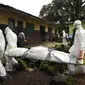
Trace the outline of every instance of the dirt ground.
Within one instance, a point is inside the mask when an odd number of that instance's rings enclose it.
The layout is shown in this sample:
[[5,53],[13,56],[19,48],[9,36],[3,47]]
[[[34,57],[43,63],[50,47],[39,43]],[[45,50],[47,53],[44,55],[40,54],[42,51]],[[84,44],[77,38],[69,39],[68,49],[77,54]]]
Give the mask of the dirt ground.
[[85,85],[85,74],[81,76],[78,76],[76,80],[76,85]]
[[12,80],[10,80],[7,82],[0,82],[0,85],[49,85],[49,81],[53,79],[54,76],[49,73],[48,74],[44,72],[37,69],[34,70],[30,72],[26,71],[22,71],[14,72],[10,74],[12,76]]
[[[48,72],[41,71],[38,69],[34,69],[34,70],[29,72],[27,71],[21,71],[13,72],[10,74],[12,78],[12,80],[10,80],[7,82],[0,82],[0,85],[56,85],[56,83],[55,82],[49,83],[55,76],[52,74]],[[76,81],[77,81],[75,85],[85,85],[85,76],[80,76],[78,77],[77,77]]]

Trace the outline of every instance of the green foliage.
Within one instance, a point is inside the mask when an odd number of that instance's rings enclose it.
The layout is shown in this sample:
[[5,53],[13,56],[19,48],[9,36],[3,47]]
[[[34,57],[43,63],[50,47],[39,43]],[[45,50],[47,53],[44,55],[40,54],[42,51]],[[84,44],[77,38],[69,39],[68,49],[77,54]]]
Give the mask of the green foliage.
[[60,74],[64,72],[67,68],[67,65],[65,64],[61,64],[53,62],[45,61],[44,61],[40,64],[39,69],[41,70],[48,71],[52,73],[54,75]]
[[56,23],[55,22],[65,23],[69,21],[73,21],[77,19],[84,19],[85,15],[84,11],[85,13],[85,0],[53,0],[52,2],[48,4],[43,6],[40,12],[40,15],[39,15],[42,19]]
[[18,63],[20,67],[18,68],[21,70],[25,70],[27,67],[28,69],[28,67],[24,60],[20,59],[17,59]]
[[65,81],[66,85],[74,85],[75,83],[75,77],[73,76],[71,76]]
[[55,45],[55,49],[61,51],[68,53],[69,53],[70,46],[68,45],[69,46],[65,46],[61,44],[62,45],[56,46],[58,45]]
[[60,42],[43,42],[41,43],[32,43],[27,46],[27,48],[30,48],[36,46],[44,46],[50,48],[54,48],[56,44],[58,46],[62,45],[62,43]]
[[57,67],[55,63],[46,61],[44,61],[40,64],[39,69],[42,70],[47,71],[52,73],[54,75],[58,74],[57,73]]

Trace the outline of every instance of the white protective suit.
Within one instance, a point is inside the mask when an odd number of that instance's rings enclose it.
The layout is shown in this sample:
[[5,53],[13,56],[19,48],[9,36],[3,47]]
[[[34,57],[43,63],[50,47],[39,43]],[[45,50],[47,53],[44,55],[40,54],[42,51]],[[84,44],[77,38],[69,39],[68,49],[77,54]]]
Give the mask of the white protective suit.
[[[76,20],[74,23],[74,28],[76,28],[75,37],[74,38],[74,42],[72,46],[69,51],[70,53],[70,63],[72,61],[71,58],[76,57],[77,64],[78,63],[83,64],[83,61],[85,49],[85,31],[82,27],[81,22],[80,20]],[[70,71],[75,73],[76,72],[84,72],[85,74],[85,66],[79,65],[76,66],[71,64],[69,65],[68,66],[68,67]],[[80,57],[81,55],[81,59]],[[82,53],[81,54],[81,52],[82,52]],[[80,58],[80,59],[79,60],[79,58]]]
[[65,30],[62,31],[63,35],[62,44],[65,45],[67,45],[66,40],[66,35]]
[[5,45],[5,41],[4,36],[2,32],[2,30],[0,30],[0,76],[6,76],[6,72],[4,67],[1,61],[1,59],[3,56]]
[[[17,48],[17,35],[8,27],[6,27],[5,30],[6,35],[7,43],[6,51],[8,51],[8,50],[13,48]],[[14,57],[11,58],[6,56],[6,70],[8,71],[12,71],[13,70],[13,66],[14,64],[18,64],[18,60],[17,62]]]

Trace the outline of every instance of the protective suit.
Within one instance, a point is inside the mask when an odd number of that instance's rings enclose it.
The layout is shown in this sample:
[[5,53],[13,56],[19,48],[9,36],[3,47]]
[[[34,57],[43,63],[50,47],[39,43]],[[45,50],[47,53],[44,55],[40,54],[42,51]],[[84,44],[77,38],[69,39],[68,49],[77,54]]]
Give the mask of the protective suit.
[[[9,27],[6,27],[5,30],[7,43],[6,51],[8,51],[8,50],[13,48],[17,48],[17,35],[13,32],[12,31]],[[6,55],[6,71],[12,71],[13,70],[13,66],[14,64],[18,64],[18,60],[17,62],[14,57],[10,58],[12,57],[7,57]]]
[[65,30],[62,31],[63,35],[62,44],[65,45],[67,45],[66,40],[66,35]]
[[0,77],[2,77],[6,76],[6,72],[4,66],[2,64],[1,59],[3,56],[5,45],[5,40],[1,29],[0,32]]
[[[74,38],[74,42],[69,51],[70,53],[70,61],[72,61],[71,58],[76,57],[76,62],[79,64],[83,64],[83,60],[85,51],[85,37],[84,39],[85,35],[85,31],[82,27],[81,22],[80,20],[76,20],[74,23],[74,27],[76,30]],[[68,67],[70,72],[74,72],[72,73],[79,72],[84,72],[85,74],[85,66],[80,65],[74,66],[76,65],[69,64]]]

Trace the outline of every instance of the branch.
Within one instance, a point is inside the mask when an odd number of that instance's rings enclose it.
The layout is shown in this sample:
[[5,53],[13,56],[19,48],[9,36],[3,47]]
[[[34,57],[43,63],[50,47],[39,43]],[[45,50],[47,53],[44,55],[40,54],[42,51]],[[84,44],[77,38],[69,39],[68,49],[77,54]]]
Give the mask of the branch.
[[85,2],[85,0],[81,3],[83,5]]
[[75,8],[74,5],[72,5],[70,0],[68,0],[69,3],[73,11],[74,16],[75,15],[74,10],[75,12]]
[[80,13],[85,7],[85,5],[81,7],[83,8],[80,9]]
[[70,0],[68,0],[69,5],[73,8],[75,7],[71,4]]

